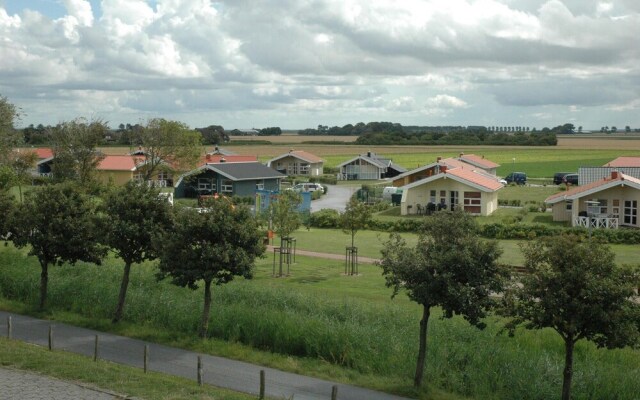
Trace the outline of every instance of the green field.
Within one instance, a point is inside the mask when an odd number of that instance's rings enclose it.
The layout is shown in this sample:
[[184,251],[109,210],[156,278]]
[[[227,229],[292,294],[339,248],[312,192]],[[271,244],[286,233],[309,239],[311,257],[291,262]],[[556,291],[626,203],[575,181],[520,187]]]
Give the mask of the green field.
[[[50,272],[49,311],[41,315],[34,311],[37,304],[39,268],[35,259],[26,257],[26,252],[9,246],[0,248],[0,307],[33,314],[212,354],[218,354],[288,370],[425,399],[543,399],[557,397],[560,392],[563,357],[562,341],[553,331],[519,332],[514,339],[499,333],[503,320],[490,318],[488,328],[482,331],[469,327],[460,317],[450,320],[432,319],[429,335],[429,350],[425,380],[429,385],[417,394],[410,385],[414,368],[420,310],[402,294],[392,301],[378,267],[362,264],[359,276],[343,276],[343,262],[299,257],[288,278],[271,278],[271,257],[260,260],[253,280],[242,279],[215,288],[209,340],[198,340],[196,335],[202,304],[202,292],[174,287],[167,282],[156,283],[153,264],[133,267],[124,324],[113,326],[109,321],[116,301],[122,265],[118,260],[109,259],[101,266],[82,264],[52,268]],[[640,377],[640,352],[627,349],[611,351],[597,349],[588,343],[580,342],[576,350],[574,391],[575,399],[613,398],[635,400]],[[322,232],[317,238],[337,236],[334,232]]]

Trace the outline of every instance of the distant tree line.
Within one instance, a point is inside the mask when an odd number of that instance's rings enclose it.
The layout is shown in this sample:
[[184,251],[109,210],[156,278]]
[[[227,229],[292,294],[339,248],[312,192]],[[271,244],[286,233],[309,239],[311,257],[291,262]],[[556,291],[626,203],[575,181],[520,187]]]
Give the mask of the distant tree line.
[[387,132],[369,133],[362,135],[356,140],[355,144],[374,145],[510,145],[533,146],[552,146],[557,144],[557,140],[556,133],[550,130],[535,132],[498,133],[492,132],[483,127],[478,127],[470,129],[466,128],[448,132],[421,131],[415,132],[397,132],[391,133]]

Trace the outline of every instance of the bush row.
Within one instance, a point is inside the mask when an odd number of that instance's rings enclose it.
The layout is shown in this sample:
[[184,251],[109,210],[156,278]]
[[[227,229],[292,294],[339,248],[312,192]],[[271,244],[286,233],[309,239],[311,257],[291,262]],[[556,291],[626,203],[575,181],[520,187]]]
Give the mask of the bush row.
[[[503,223],[493,223],[480,226],[480,235],[486,238],[497,239],[534,239],[540,237],[546,237],[561,234],[574,234],[579,236],[588,237],[589,231],[583,228],[552,227],[540,224],[529,224],[516,222],[507,224]],[[616,244],[640,244],[640,230],[630,229],[593,229],[591,233],[593,238],[605,243]],[[392,221],[371,220],[368,229],[387,232],[419,232],[426,219],[412,219],[408,218]],[[325,209],[312,214],[310,221],[311,227],[322,228],[340,228],[339,212]]]

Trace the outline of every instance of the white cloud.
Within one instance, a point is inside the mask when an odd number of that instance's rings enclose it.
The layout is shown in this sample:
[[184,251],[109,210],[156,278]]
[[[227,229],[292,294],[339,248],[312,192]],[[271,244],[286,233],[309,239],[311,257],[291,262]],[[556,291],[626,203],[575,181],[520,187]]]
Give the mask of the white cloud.
[[468,107],[466,102],[454,96],[443,94],[439,94],[426,100],[426,104],[428,107],[441,108],[464,108]]
[[640,127],[636,94],[640,92],[640,46],[633,46],[640,34],[640,2],[633,0],[447,0],[318,0],[311,2],[285,0],[275,3],[223,0],[102,0],[99,7],[86,0],[61,0],[67,15],[50,17],[42,10],[25,10],[11,16],[0,6],[0,89],[26,111],[38,123],[79,116],[85,105],[94,113],[103,103],[110,120],[152,113],[169,113],[196,121],[252,116],[269,125],[291,126],[294,122],[314,127],[319,117],[347,122],[382,119],[426,123],[476,124],[498,115],[514,114],[523,119],[549,115],[549,120],[560,124],[565,117],[595,121],[607,113],[621,114]]

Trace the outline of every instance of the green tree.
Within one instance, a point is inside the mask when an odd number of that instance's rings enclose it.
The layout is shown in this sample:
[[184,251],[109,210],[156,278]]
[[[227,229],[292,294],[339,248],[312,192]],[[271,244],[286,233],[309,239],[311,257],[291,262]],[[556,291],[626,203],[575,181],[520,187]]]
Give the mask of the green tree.
[[201,155],[201,143],[202,137],[201,133],[191,129],[185,124],[181,122],[162,119],[151,119],[140,133],[140,146],[144,153],[144,160],[141,167],[144,181],[150,181],[161,170],[186,171],[194,168]]
[[512,335],[517,326],[523,324],[526,329],[552,328],[562,337],[565,349],[565,363],[563,375],[562,400],[570,400],[573,371],[573,355],[576,342],[583,339],[594,342],[599,347],[614,348],[640,344],[640,306],[634,298],[640,275],[637,267],[616,266],[613,253],[609,247],[593,241],[584,242],[573,236],[567,235],[540,240],[526,244],[522,248],[525,258],[525,265],[530,273],[521,277],[521,282],[506,292],[504,313],[512,318],[507,327]]
[[198,335],[204,338],[207,334],[211,303],[211,284],[221,285],[232,281],[235,276],[252,277],[255,259],[263,254],[265,249],[261,242],[261,237],[255,219],[245,207],[235,207],[223,198],[210,201],[208,211],[200,213],[192,209],[182,209],[177,216],[175,225],[169,230],[164,231],[156,241],[160,257],[158,278],[170,276],[173,284],[197,290],[200,279],[204,282],[204,306]]
[[97,146],[101,144],[108,127],[104,121],[96,120],[90,122],[83,118],[76,119],[58,124],[51,132],[52,148],[54,156],[52,168],[54,179],[58,182],[69,180],[75,181],[84,187],[90,186],[96,182],[96,169],[103,157],[97,150]]
[[99,242],[102,226],[97,216],[95,204],[89,198],[70,183],[38,187],[26,194],[24,203],[17,208],[12,225],[14,229],[12,240],[17,247],[30,246],[29,255],[37,257],[41,267],[40,290],[40,309],[44,309],[47,293],[49,266],[67,263],[74,264],[78,261],[99,263],[106,254],[106,250]]
[[626,133],[630,133],[631,131],[631,129],[629,125],[625,126],[625,131]]
[[7,164],[11,154],[15,148],[24,143],[20,135],[14,128],[14,122],[19,118],[19,111],[16,106],[9,102],[7,98],[0,95],[0,165]]
[[22,186],[30,183],[32,178],[31,173],[38,159],[37,153],[30,151],[14,151],[10,166],[12,168],[14,176],[14,184],[18,186],[20,203],[23,201],[23,197]]
[[366,228],[371,219],[371,209],[365,204],[352,197],[348,203],[344,212],[340,216],[340,224],[344,233],[351,235],[351,247],[354,247],[354,242],[355,236],[358,231]]
[[9,238],[9,233],[12,231],[11,226],[11,220],[15,206],[15,202],[14,197],[4,190],[0,189],[0,209],[3,212],[0,212],[0,240],[5,240]]
[[397,233],[391,234],[382,251],[382,259],[379,264],[382,268],[387,287],[393,288],[392,298],[402,289],[406,290],[408,297],[422,306],[422,318],[420,322],[419,348],[414,383],[417,388],[421,385],[426,357],[428,324],[431,309],[438,306],[442,308],[444,318],[451,318],[455,314],[461,315],[471,324],[481,329],[486,326],[482,321],[488,310],[495,306],[495,301],[490,297],[491,293],[501,292],[505,273],[497,261],[501,253],[496,242],[481,240],[478,234],[478,227],[474,218],[460,210],[452,212],[441,212],[428,219],[415,247],[410,249]]
[[279,235],[282,243],[283,238],[288,237],[301,226],[301,217],[297,210],[302,201],[302,198],[300,194],[292,190],[286,190],[281,192],[276,201],[272,201],[269,206],[268,212],[271,219],[271,222],[274,232]]
[[109,192],[104,201],[104,210],[109,222],[105,234],[106,243],[124,263],[124,268],[116,310],[113,319],[114,323],[119,321],[123,315],[130,272],[132,264],[139,264],[145,261],[155,259],[157,255],[152,241],[154,233],[158,230],[168,229],[172,220],[171,208],[165,200],[159,197],[158,190],[130,181],[127,185],[116,188]]

